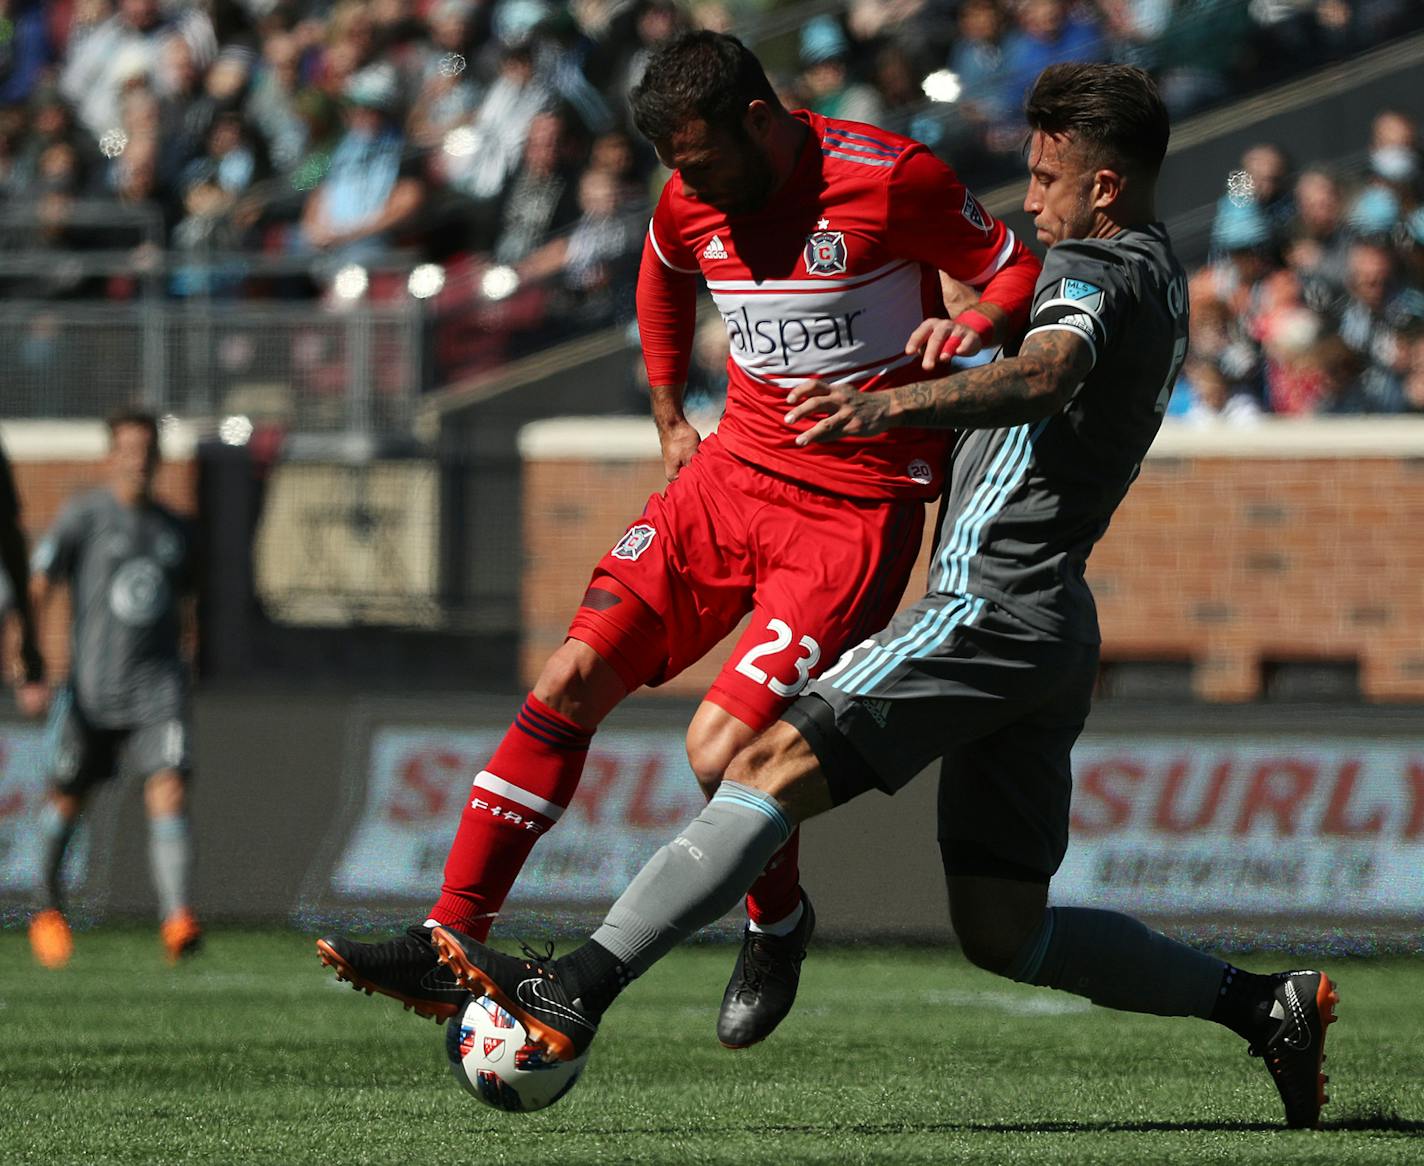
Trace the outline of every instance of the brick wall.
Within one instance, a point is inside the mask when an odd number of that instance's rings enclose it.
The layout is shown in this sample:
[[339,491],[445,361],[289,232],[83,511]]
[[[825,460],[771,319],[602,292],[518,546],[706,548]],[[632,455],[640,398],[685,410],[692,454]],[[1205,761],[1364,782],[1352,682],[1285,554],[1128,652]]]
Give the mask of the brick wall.
[[[1320,422],[1273,421],[1240,431],[1164,431],[1088,568],[1100,608],[1105,661],[1182,661],[1190,664],[1195,693],[1209,700],[1238,701],[1259,697],[1268,662],[1357,661],[1362,691],[1372,700],[1424,700],[1424,419]],[[549,653],[561,642],[591,568],[664,481],[649,422],[586,421],[548,422],[526,429],[524,673],[530,682]],[[731,646],[728,641],[662,691],[696,696],[711,682]],[[923,555],[908,600],[926,577]]]

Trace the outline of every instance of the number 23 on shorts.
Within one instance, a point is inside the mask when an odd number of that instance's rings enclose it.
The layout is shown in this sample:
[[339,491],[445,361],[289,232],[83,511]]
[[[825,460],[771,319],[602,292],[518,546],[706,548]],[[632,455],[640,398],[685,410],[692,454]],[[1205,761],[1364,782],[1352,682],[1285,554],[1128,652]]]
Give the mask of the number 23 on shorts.
[[[814,638],[804,634],[797,640],[791,627],[778,617],[767,620],[768,638],[752,646],[735,666],[735,671],[757,683],[767,686],[773,693],[784,698],[794,697],[804,688],[821,657],[821,648]],[[796,641],[798,654],[795,659],[796,676],[792,682],[787,683],[770,674],[757,661],[780,654],[792,645]]]

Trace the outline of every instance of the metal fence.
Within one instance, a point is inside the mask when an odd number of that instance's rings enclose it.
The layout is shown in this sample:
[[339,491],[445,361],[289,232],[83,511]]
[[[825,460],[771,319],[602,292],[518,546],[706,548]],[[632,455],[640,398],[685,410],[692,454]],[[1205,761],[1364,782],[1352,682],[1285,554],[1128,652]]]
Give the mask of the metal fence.
[[6,372],[0,393],[7,416],[74,418],[102,416],[120,403],[140,401],[159,412],[206,418],[242,416],[303,430],[405,430],[424,380],[424,312],[419,304],[373,305],[357,302],[338,312],[302,303],[140,301],[132,303],[23,303],[0,306],[0,359]]

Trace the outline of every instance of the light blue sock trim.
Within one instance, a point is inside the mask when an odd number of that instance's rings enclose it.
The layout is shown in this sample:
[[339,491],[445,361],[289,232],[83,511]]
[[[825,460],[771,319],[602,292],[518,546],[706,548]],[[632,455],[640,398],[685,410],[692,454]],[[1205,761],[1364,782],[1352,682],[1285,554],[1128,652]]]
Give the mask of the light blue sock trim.
[[181,813],[149,818],[149,825],[151,838],[163,840],[181,840],[188,836],[189,828],[186,814]]
[[776,827],[783,843],[789,838],[794,828],[775,799],[757,790],[724,780],[712,798],[712,802],[722,802],[728,805],[757,811],[767,817]]
[[1006,977],[1017,982],[1034,984],[1041,969],[1054,932],[1054,908],[1046,908],[1039,925],[1027,940],[1012,962],[1003,972]]

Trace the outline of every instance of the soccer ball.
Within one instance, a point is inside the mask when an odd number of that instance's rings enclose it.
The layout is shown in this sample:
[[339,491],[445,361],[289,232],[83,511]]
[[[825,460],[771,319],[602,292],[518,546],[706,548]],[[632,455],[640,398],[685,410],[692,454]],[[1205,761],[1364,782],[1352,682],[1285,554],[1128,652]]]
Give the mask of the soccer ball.
[[577,1081],[588,1058],[587,1051],[571,1062],[548,1058],[542,1049],[530,1043],[524,1026],[490,998],[471,996],[461,1010],[447,1022],[445,1030],[446,1051],[453,1075],[464,1089],[487,1105],[506,1111],[525,1112],[543,1109],[563,1097]]

